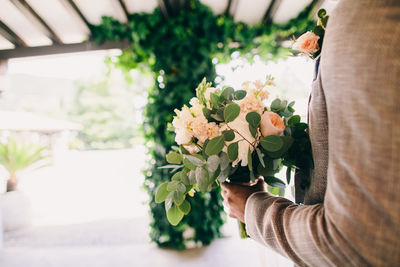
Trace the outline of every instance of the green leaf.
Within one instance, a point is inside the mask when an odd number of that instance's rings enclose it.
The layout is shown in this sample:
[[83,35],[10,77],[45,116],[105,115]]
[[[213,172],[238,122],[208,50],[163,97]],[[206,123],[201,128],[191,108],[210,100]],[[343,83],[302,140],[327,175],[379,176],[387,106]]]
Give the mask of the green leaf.
[[290,126],[293,126],[297,124],[298,123],[300,123],[301,119],[302,118],[298,115],[293,115],[295,116],[290,117],[288,121],[288,125]]
[[211,115],[211,110],[209,110],[209,109],[205,107],[205,108],[202,109],[203,115],[208,119]]
[[313,31],[316,35],[321,36],[323,36],[325,32],[326,31],[322,28],[324,27],[319,26],[315,26],[317,27],[314,27]]
[[188,160],[190,159],[184,158],[183,162],[185,167],[191,170],[194,170],[198,167],[190,161]]
[[232,143],[228,146],[227,153],[228,151],[228,156],[229,160],[233,162],[234,161],[237,159],[238,155],[238,142],[234,142],[236,143]]
[[213,173],[214,172],[218,169],[220,163],[220,159],[217,155],[213,155],[208,158],[206,166],[208,171]]
[[257,154],[261,165],[265,168],[265,164],[263,159],[263,155],[260,149],[259,149],[257,146],[256,151]]
[[[205,162],[204,158],[200,155],[185,155],[185,157],[184,158],[188,160],[193,164],[198,167],[201,166],[202,166],[206,163]],[[190,169],[192,168],[187,167]]]
[[253,182],[255,182],[255,176],[253,171],[250,171],[250,180]]
[[177,207],[179,206],[173,205],[167,212],[167,218],[171,225],[175,226],[179,224],[179,223],[182,219],[184,215],[184,213]]
[[223,117],[218,114],[213,114],[209,115],[212,116],[210,117],[220,122],[224,121]]
[[244,98],[247,94],[248,93],[244,90],[236,90],[234,94],[235,100],[240,100]]
[[195,170],[191,170],[188,175],[189,183],[191,185],[195,184],[196,182],[196,175]]
[[217,136],[209,141],[206,148],[206,151],[205,151],[208,156],[215,155],[222,151],[223,148],[225,143],[224,141],[224,137],[222,136]]
[[191,185],[190,178],[189,180],[188,174],[187,174],[184,172],[182,172],[180,178],[181,176],[181,182],[185,185]]
[[210,94],[210,99],[211,105],[213,108],[218,109],[219,107],[219,96],[217,94],[213,93]]
[[182,163],[183,157],[181,154],[174,152],[170,152],[166,155],[166,159],[168,163],[174,164],[178,164]]
[[267,152],[268,156],[274,159],[276,159],[280,158],[290,149],[294,142],[294,138],[290,136],[280,136],[279,138],[283,141],[283,145],[281,149],[275,152]]
[[288,166],[286,172],[286,176],[287,184],[290,184],[291,178],[291,166]]
[[277,136],[271,135],[261,139],[260,142],[261,146],[267,151],[271,152],[275,152],[279,150],[283,147],[283,143],[282,139]]
[[271,110],[279,110],[281,106],[281,100],[279,99],[275,99],[271,104]]
[[[180,191],[174,191],[173,194],[173,198],[175,205],[179,206],[179,205],[183,204],[181,203],[185,200],[185,196],[184,193],[185,192]],[[186,190],[186,186],[185,189],[184,191]]]
[[163,182],[165,183],[160,184],[156,191],[155,200],[156,203],[162,203],[167,197],[170,192],[167,190],[168,182]]
[[236,119],[239,115],[240,113],[240,109],[239,105],[235,104],[236,103],[231,103],[225,108],[224,113],[224,118],[225,122],[231,122]]
[[179,146],[179,147],[182,153],[188,155],[190,155],[190,152],[182,145]]
[[228,168],[230,165],[229,157],[228,157],[227,153],[223,152],[220,155],[221,164],[220,162],[221,169],[222,171]]
[[229,131],[224,132],[223,136],[224,136],[225,141],[229,142],[233,140],[234,140],[235,136],[235,134],[233,130],[229,130]]
[[178,181],[172,180],[174,181],[169,182],[166,189],[171,192],[174,191],[178,189],[178,185],[181,183]]
[[196,179],[197,185],[202,193],[207,192],[208,187],[209,183],[209,175],[208,171],[204,168],[202,167],[198,167],[196,170]]
[[249,126],[249,130],[251,134],[255,139],[257,134],[257,129],[250,125]]
[[222,95],[224,98],[225,99],[229,101],[233,99],[234,91],[235,90],[231,87],[228,87],[224,89],[222,93]]
[[253,171],[253,167],[252,156],[252,152],[249,146],[248,155],[248,167],[251,172]]
[[265,179],[264,180],[268,185],[281,188],[285,188],[286,185],[285,184],[283,181],[275,177],[271,176],[267,176],[263,178]]
[[181,181],[181,177],[182,171],[176,173],[172,176],[171,180],[176,181]]
[[258,127],[261,120],[261,115],[256,112],[249,112],[246,116],[246,120],[249,124],[251,126],[255,128],[257,128]]
[[325,9],[320,9],[317,14],[318,14],[318,17],[322,19],[323,18],[325,17],[327,13]]
[[190,213],[191,207],[190,203],[186,200],[184,200],[182,204],[179,207],[180,210],[186,215],[188,215]]

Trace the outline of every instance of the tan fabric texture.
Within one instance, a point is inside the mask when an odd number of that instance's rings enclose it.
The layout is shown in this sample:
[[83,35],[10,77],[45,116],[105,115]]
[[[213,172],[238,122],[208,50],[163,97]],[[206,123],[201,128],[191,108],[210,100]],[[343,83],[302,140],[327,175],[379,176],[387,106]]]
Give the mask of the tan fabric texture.
[[[251,195],[246,204],[245,213],[245,221],[250,237],[288,257],[301,266],[399,266],[400,262],[400,48],[400,0],[340,0],[330,19],[323,45],[319,75],[312,88],[312,102],[310,106],[310,132],[316,166],[312,176],[312,185],[306,195],[309,203],[318,203],[313,205],[298,205],[284,198],[274,196],[261,192]],[[327,165],[327,175],[322,168]]]

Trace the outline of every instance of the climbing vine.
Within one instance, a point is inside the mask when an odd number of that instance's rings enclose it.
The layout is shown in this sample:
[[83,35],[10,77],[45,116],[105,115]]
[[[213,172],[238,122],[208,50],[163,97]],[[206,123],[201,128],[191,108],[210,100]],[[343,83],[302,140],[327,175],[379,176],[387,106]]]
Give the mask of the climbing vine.
[[314,23],[312,18],[314,2],[307,7],[294,19],[283,25],[265,23],[249,26],[244,23],[234,21],[230,16],[213,14],[211,10],[197,0],[190,0],[190,4],[174,15],[166,18],[158,7],[150,14],[139,13],[131,14],[126,24],[122,23],[110,17],[104,17],[100,25],[92,26],[92,38],[97,44],[109,40],[129,43],[129,47],[113,61],[113,65],[127,73],[134,68],[152,72],[155,78],[155,83],[148,91],[148,103],[144,111],[145,120],[143,125],[148,151],[152,158],[145,172],[145,187],[150,196],[150,210],[152,217],[150,238],[161,247],[168,247],[176,249],[185,249],[188,241],[205,245],[221,235],[220,228],[224,222],[224,216],[221,198],[218,189],[206,194],[196,194],[191,200],[192,212],[176,227],[171,226],[167,220],[164,207],[154,202],[154,192],[158,185],[171,178],[167,170],[158,168],[166,164],[165,157],[168,148],[174,144],[174,134],[167,129],[167,123],[172,121],[173,111],[188,103],[195,93],[196,86],[205,76],[209,82],[216,78],[215,66],[212,60],[216,58],[220,63],[230,61],[232,52],[237,51],[250,62],[255,54],[264,60],[275,60],[288,55],[289,49],[282,46],[281,42],[313,28]]

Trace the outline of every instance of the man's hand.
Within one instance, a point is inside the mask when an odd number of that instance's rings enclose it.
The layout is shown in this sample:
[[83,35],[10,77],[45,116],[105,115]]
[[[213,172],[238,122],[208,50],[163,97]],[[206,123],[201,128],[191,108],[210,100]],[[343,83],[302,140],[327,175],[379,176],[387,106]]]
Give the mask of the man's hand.
[[221,183],[222,189],[222,195],[224,199],[224,206],[229,209],[229,216],[237,219],[244,222],[244,214],[246,202],[250,195],[256,192],[262,191],[266,191],[265,186],[265,182],[260,178],[255,185],[250,186],[237,184]]

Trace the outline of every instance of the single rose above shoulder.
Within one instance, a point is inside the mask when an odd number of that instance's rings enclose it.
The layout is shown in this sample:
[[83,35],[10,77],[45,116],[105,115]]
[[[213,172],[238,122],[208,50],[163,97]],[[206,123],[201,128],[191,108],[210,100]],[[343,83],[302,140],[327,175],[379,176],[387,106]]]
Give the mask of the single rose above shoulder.
[[260,128],[262,135],[262,136],[267,137],[265,136],[273,135],[280,136],[283,132],[285,129],[285,124],[282,118],[277,114],[273,112],[267,111],[262,114],[260,124]]
[[295,42],[292,47],[293,49],[298,51],[308,56],[312,56],[315,53],[320,49],[318,42],[320,38],[320,36],[319,36],[314,33],[310,31],[308,31],[299,37]]

